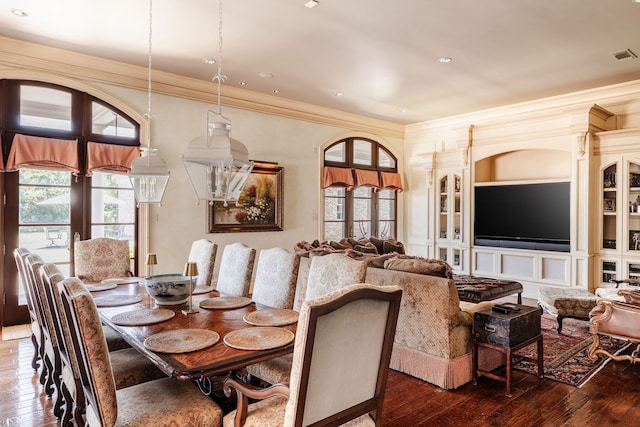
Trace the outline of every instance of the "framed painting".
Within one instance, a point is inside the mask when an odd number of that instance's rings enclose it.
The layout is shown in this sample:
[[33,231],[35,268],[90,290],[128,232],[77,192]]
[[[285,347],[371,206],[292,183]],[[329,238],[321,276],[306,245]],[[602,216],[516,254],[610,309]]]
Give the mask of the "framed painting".
[[246,183],[237,203],[230,202],[226,208],[222,202],[216,201],[212,205],[208,205],[208,233],[215,233],[273,231],[282,231],[283,189],[283,167],[277,165],[277,163],[254,161],[254,167]]

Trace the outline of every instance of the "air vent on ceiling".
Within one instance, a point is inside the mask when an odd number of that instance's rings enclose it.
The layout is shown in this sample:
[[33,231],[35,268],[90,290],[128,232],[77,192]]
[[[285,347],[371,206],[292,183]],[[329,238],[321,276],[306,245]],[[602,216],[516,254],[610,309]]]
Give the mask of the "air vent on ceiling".
[[624,60],[637,58],[637,55],[629,49],[619,51],[611,54],[616,60],[620,61]]

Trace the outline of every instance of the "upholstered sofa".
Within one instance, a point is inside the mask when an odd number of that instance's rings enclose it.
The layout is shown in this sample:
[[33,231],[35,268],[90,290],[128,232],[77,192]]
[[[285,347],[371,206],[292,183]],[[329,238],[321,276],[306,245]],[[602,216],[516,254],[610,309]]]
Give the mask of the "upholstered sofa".
[[[491,303],[476,304],[460,302],[455,284],[451,278],[368,266],[364,282],[379,285],[396,285],[403,289],[403,293],[390,367],[395,370],[400,371],[421,379],[445,389],[454,389],[472,380],[472,359],[471,352],[473,311],[488,307]],[[310,262],[310,258],[302,258],[299,268],[294,306],[298,311],[305,298]],[[501,363],[501,355],[488,349],[481,349],[479,356],[479,365],[484,369],[493,369]]]

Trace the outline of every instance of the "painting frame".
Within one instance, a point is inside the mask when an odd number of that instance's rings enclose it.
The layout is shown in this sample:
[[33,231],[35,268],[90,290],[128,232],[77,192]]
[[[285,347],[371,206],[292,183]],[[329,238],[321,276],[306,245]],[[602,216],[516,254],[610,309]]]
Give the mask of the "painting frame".
[[[273,162],[254,161],[254,167],[247,181],[239,199],[240,206],[236,206],[235,202],[230,202],[226,208],[221,201],[215,201],[207,206],[207,233],[263,232],[268,231],[283,231],[283,182],[284,168]],[[260,199],[256,192],[261,190],[267,195]],[[258,220],[252,220],[251,215],[258,216]]]

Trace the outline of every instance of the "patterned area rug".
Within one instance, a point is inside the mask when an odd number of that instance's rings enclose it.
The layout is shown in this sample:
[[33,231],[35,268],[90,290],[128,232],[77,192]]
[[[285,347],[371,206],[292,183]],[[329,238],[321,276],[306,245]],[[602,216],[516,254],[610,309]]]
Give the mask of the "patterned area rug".
[[[588,357],[588,351],[593,341],[589,331],[588,321],[565,318],[561,335],[557,333],[557,323],[554,316],[543,314],[541,320],[544,345],[544,377],[556,381],[577,387],[581,387],[608,363],[610,359],[600,357],[595,361],[591,361]],[[601,348],[605,348],[612,354],[616,354],[626,349],[630,344],[624,341],[618,341],[607,338],[601,338]],[[537,371],[536,364],[521,360],[516,363],[515,357],[513,368],[536,375]],[[536,357],[536,345],[534,344],[516,352],[528,357]]]

